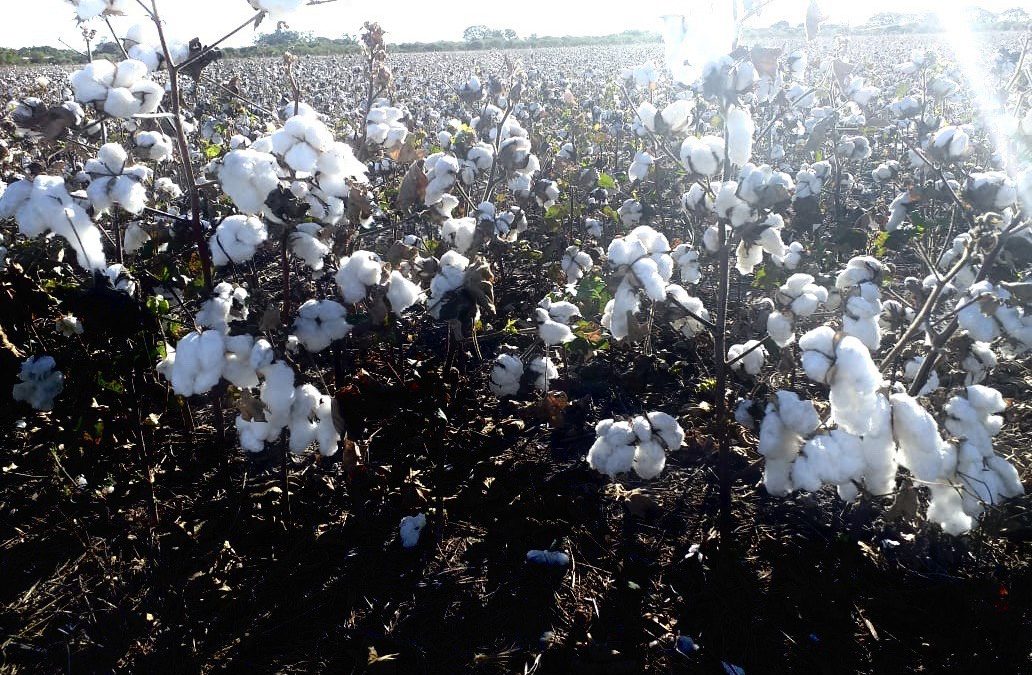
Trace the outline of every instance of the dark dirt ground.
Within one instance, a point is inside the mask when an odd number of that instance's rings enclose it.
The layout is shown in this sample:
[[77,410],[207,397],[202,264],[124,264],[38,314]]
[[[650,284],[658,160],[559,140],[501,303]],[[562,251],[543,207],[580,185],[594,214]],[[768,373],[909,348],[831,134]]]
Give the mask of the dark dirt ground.
[[[212,423],[197,413],[192,434],[144,424],[144,442],[66,443],[60,451],[29,442],[36,419],[3,442],[0,537],[3,565],[0,624],[5,672],[128,672],[557,673],[722,672],[722,660],[753,673],[1032,672],[1032,589],[1029,499],[1011,505],[973,537],[951,538],[912,523],[884,521],[884,504],[843,505],[830,492],[781,500],[765,496],[755,443],[736,430],[734,545],[725,557],[717,550],[715,457],[709,408],[700,401],[698,361],[659,349],[654,360],[611,349],[558,388],[570,391],[543,404],[499,403],[485,393],[486,367],[467,354],[470,379],[442,369],[440,355],[411,351],[396,378],[368,374],[393,370],[390,352],[359,347],[345,355],[369,367],[336,387],[356,436],[365,439],[363,460],[295,458],[289,464],[289,501],[284,498],[281,463],[274,457],[253,460],[219,446]],[[582,461],[593,434],[588,421],[655,405],[679,413],[690,438],[655,482],[609,484]],[[1009,409],[1003,444],[1025,448],[1032,426],[1026,401]],[[568,550],[573,563],[564,574],[527,565],[526,550],[552,547]],[[401,516],[426,511],[429,523],[416,550],[402,550],[396,533]],[[688,635],[700,649],[686,655],[674,649],[676,636]],[[113,481],[110,495],[95,489]],[[74,487],[80,473],[90,487]]]

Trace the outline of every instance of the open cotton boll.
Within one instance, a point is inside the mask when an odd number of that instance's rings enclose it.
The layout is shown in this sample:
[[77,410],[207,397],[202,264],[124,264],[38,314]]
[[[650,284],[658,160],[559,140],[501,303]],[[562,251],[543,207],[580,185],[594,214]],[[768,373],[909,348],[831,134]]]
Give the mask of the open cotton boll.
[[929,483],[937,481],[953,472],[956,460],[955,449],[944,441],[940,435],[938,427],[934,419],[920,404],[916,399],[904,393],[896,393],[891,396],[893,433],[898,446],[900,465],[908,469],[918,480]]
[[632,466],[635,472],[642,478],[646,480],[654,479],[661,474],[666,462],[666,453],[661,445],[653,440],[639,442],[636,449]]
[[352,304],[357,303],[366,298],[369,288],[379,284],[382,276],[382,262],[378,255],[369,251],[359,250],[350,255],[341,259],[335,279],[342,296],[347,303]]
[[658,435],[667,450],[677,450],[684,442],[685,434],[680,425],[674,417],[662,411],[647,412],[647,419],[653,434]]
[[[924,357],[915,357],[908,360],[904,365],[904,380],[907,382],[913,382],[916,378],[925,359]],[[925,396],[939,388],[940,379],[937,373],[933,369],[929,374],[926,382],[917,395],[920,396]]]
[[440,311],[444,304],[445,299],[452,293],[462,287],[465,282],[467,270],[469,266],[469,259],[453,250],[449,250],[440,258],[438,271],[431,281],[428,302],[428,308],[433,318],[440,318]]
[[228,322],[235,320],[246,320],[248,313],[246,302],[248,294],[245,288],[226,282],[222,282],[215,287],[212,297],[205,301],[195,319],[198,325],[206,328],[210,328],[224,334],[228,333]]
[[323,269],[325,262],[325,258],[330,252],[330,247],[318,237],[322,229],[317,223],[301,223],[290,236],[291,251],[307,265],[312,271],[318,271]]
[[968,386],[980,383],[985,380],[989,370],[997,366],[997,359],[988,343],[974,341],[970,346],[962,361],[961,365],[966,374],[964,384]]
[[961,488],[952,484],[934,483],[929,486],[931,497],[926,514],[928,521],[939,524],[947,534],[957,536],[965,533],[974,528],[975,522],[973,518],[964,512]]
[[36,410],[49,411],[53,409],[54,401],[63,389],[63,374],[56,369],[56,362],[51,356],[29,357],[22,363],[19,373],[19,382],[14,385],[12,391],[14,400],[26,402]]
[[[718,186],[713,186],[717,196],[714,201],[714,211],[718,217],[728,220],[735,229],[739,228],[755,219],[757,215],[749,204],[738,197],[738,183],[734,181],[727,181]],[[706,241],[707,250],[715,251],[717,248],[710,248],[710,242]],[[712,240],[714,245],[717,240]]]
[[835,359],[835,330],[829,326],[821,326],[804,334],[800,339],[799,345],[802,352],[801,363],[808,378],[819,383],[828,384],[828,376]]
[[547,296],[539,303],[539,307],[547,312],[547,316],[552,320],[568,326],[572,320],[581,316],[579,308],[573,303],[566,301],[553,301]]
[[549,382],[558,377],[558,371],[551,359],[547,357],[536,357],[530,363],[528,367],[531,373],[537,374],[534,384],[537,389],[546,393],[549,391]]
[[765,164],[758,166],[748,163],[741,167],[738,180],[737,196],[756,209],[769,209],[779,204],[785,203],[790,200],[794,184],[790,176],[786,173],[774,170],[771,166]]
[[75,252],[78,264],[86,270],[102,270],[107,267],[100,230],[96,227],[80,204],[68,193],[63,178],[39,174],[32,182],[23,179],[8,186],[0,198],[0,218],[16,218],[21,234],[30,237],[37,237],[51,232],[63,238]]
[[833,419],[843,429],[851,434],[862,435],[870,429],[872,422],[869,411],[877,404],[877,390],[881,387],[882,380],[880,372],[871,359],[870,352],[861,342],[852,336],[846,335],[841,338],[835,347],[834,377],[830,384],[830,400]]
[[[877,288],[870,285],[863,286],[864,294],[872,297],[854,296],[847,299],[843,317],[843,332],[857,338],[870,350],[876,351],[880,344],[882,336],[879,320],[883,306],[877,296]],[[869,293],[866,289],[871,289]]]
[[633,317],[640,309],[640,305],[637,292],[625,277],[621,282],[613,298],[606,305],[601,322],[602,326],[608,330],[615,340],[619,341],[628,337],[630,322]]
[[656,160],[649,153],[640,151],[635,154],[634,159],[627,171],[628,177],[631,183],[644,179],[648,173],[649,169]]
[[145,131],[136,133],[135,140],[137,150],[141,155],[147,159],[158,162],[166,161],[172,157],[173,147],[171,138],[159,132],[153,131]]
[[259,369],[259,373],[262,379],[259,398],[265,406],[266,412],[266,421],[275,429],[280,430],[288,424],[296,393],[294,384],[295,374],[292,368],[282,361],[276,361]]
[[535,322],[538,328],[538,333],[546,347],[567,343],[575,339],[574,335],[568,326],[552,319],[549,315],[548,311],[539,307],[535,309]]
[[747,164],[752,156],[752,146],[755,127],[751,115],[741,107],[732,107],[727,114],[727,151],[728,157],[731,162],[740,166]]
[[255,10],[259,10],[267,12],[274,18],[281,18],[286,15],[297,10],[306,4],[308,0],[247,0]]
[[225,336],[225,361],[222,376],[233,385],[241,389],[249,389],[258,386],[259,381],[255,367],[251,363],[251,357],[254,347],[254,339],[252,335]]
[[674,262],[679,268],[682,282],[686,284],[698,284],[701,280],[701,272],[699,264],[699,253],[687,244],[680,244],[672,251],[671,256]]
[[332,150],[334,146],[333,134],[317,117],[297,115],[287,120],[281,129],[272,134],[270,139],[274,153],[282,157],[285,163],[294,171],[304,174],[313,174],[317,171],[321,155]]
[[147,196],[143,182],[149,180],[152,174],[150,169],[141,165],[128,166],[128,154],[119,143],[107,143],[98,150],[97,158],[87,161],[84,168],[85,173],[90,177],[90,183],[87,189],[87,195],[96,210],[102,212],[117,204],[130,213],[138,214],[146,207]]
[[624,201],[617,211],[622,224],[628,227],[634,227],[640,222],[643,212],[643,208],[640,202],[632,199],[629,199]]
[[338,302],[331,300],[319,300],[311,299],[302,304],[298,310],[298,315],[294,323],[294,333],[306,349],[311,352],[318,352],[328,347],[331,343],[348,335],[353,327],[346,320],[347,316],[345,308]]
[[685,312],[685,316],[673,319],[671,323],[672,327],[679,331],[686,337],[693,337],[704,329],[705,325],[695,317],[709,321],[710,317],[709,312],[704,306],[700,298],[689,295],[684,288],[675,284],[669,284],[666,290],[668,302]]
[[811,400],[801,400],[797,394],[779,389],[775,396],[775,400],[768,404],[760,430],[758,450],[765,458],[764,481],[767,490],[771,495],[784,496],[791,492],[794,488],[791,477],[791,465],[797,456],[804,442],[804,437],[814,432],[821,423]]
[[340,436],[333,421],[332,400],[329,396],[321,394],[315,387],[308,383],[296,388],[288,425],[290,435],[288,448],[294,453],[301,453],[313,444],[318,444],[319,454],[327,458],[337,453]]
[[269,195],[279,185],[279,166],[275,157],[267,153],[245,148],[231,151],[223,158],[219,176],[223,191],[229,196],[240,211],[249,215],[259,215],[265,208],[265,202]]
[[680,150],[680,159],[683,166],[689,171],[700,176],[711,177],[716,175],[723,163],[724,155],[724,142],[722,138],[715,136],[705,136],[701,138],[689,136],[682,143]]
[[570,246],[566,250],[561,261],[561,267],[567,279],[567,290],[572,292],[586,272],[590,271],[593,267],[594,263],[590,255],[576,246]]
[[957,161],[965,157],[971,150],[969,136],[961,127],[953,126],[946,126],[935,133],[927,150],[929,155],[938,161],[947,162]]
[[102,15],[124,15],[128,7],[130,0],[70,0],[76,11],[77,17],[79,21],[87,21]]
[[218,383],[222,376],[226,352],[223,334],[216,330],[208,330],[201,332],[191,332],[182,338],[159,366],[159,370],[169,381],[175,393],[185,397],[207,393]]
[[841,485],[857,479],[861,475],[864,465],[860,439],[840,429],[834,429],[828,433],[815,436],[804,444],[800,454],[793,463],[791,473],[792,481],[796,488],[812,492],[818,491],[824,484]]
[[508,354],[500,354],[495,360],[490,377],[489,388],[494,395],[500,398],[516,396],[519,391],[524,369],[522,361],[514,355]]
[[729,362],[738,358],[731,366],[732,370],[737,371],[744,371],[747,375],[756,376],[761,372],[767,353],[765,348],[757,340],[751,340],[744,343],[731,345],[728,350],[727,359]]
[[448,219],[442,226],[441,231],[441,239],[450,247],[462,254],[466,254],[472,245],[476,228],[476,220],[472,217],[465,217],[456,219],[452,218]]
[[402,519],[399,528],[399,534],[402,545],[406,549],[415,547],[418,543],[422,532],[426,525],[426,517],[424,513],[420,513],[415,516],[407,516]]
[[778,311],[773,311],[768,316],[766,324],[768,333],[773,341],[780,347],[784,347],[791,343],[795,337],[793,331],[793,322],[790,317]]
[[392,312],[397,315],[401,315],[407,309],[423,300],[423,292],[420,286],[411,281],[395,270],[391,274],[388,281],[388,288],[386,296]]
[[620,474],[629,472],[633,464],[635,453],[635,437],[630,423],[622,421],[617,423],[610,419],[600,421],[596,426],[597,439],[589,450],[586,460],[593,469],[612,478]]
[[209,243],[212,255],[212,262],[218,267],[224,266],[232,262],[238,264],[248,261],[254,256],[259,246],[266,241],[268,234],[265,224],[262,220],[253,216],[235,215],[226,218],[218,225],[212,238]]

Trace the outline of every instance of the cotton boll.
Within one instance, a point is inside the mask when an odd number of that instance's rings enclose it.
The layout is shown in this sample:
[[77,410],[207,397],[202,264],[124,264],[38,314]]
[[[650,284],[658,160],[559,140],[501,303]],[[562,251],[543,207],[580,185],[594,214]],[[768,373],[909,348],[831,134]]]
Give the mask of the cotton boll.
[[[924,357],[915,357],[908,360],[904,365],[904,380],[907,382],[913,382],[916,378],[921,367],[924,362]],[[917,395],[920,396],[925,396],[939,388],[939,376],[933,369],[929,374],[925,384]]]
[[581,250],[576,246],[570,246],[565,251],[560,265],[567,279],[567,290],[572,291],[586,272],[590,271],[593,267],[594,263],[589,253]]
[[547,311],[541,308],[535,308],[535,322],[538,327],[538,333],[547,348],[559,344],[563,344],[572,341],[575,337],[569,327],[550,318]]
[[671,252],[671,256],[674,262],[679,268],[682,282],[686,284],[698,284],[701,280],[701,271],[699,265],[699,253],[691,248],[688,244],[680,244]]
[[225,361],[223,369],[223,377],[233,385],[240,389],[248,389],[258,386],[259,380],[255,369],[250,362],[250,356],[252,352],[254,343],[253,336],[247,335],[227,336],[225,340]]
[[634,159],[628,170],[628,177],[631,183],[644,179],[655,160],[649,153],[640,151],[635,154]]
[[627,199],[621,206],[617,212],[620,218],[622,224],[628,227],[634,227],[640,222],[643,211],[642,205],[637,200]]
[[767,331],[772,339],[778,346],[783,348],[789,344],[794,340],[793,325],[791,318],[780,312],[774,311],[769,314],[767,320]]
[[314,271],[323,270],[325,258],[330,252],[330,247],[319,238],[319,234],[322,228],[317,223],[301,223],[290,236],[290,244],[292,253],[305,262],[308,267]]
[[353,327],[345,321],[347,317],[345,308],[338,302],[331,300],[316,300],[312,299],[302,304],[298,310],[298,316],[294,324],[294,333],[309,352],[320,352],[335,341],[348,335]]
[[663,448],[659,443],[652,440],[649,440],[638,444],[632,465],[634,470],[642,479],[650,480],[659,476],[665,466],[666,454]]
[[734,181],[726,181],[718,187],[714,187],[717,196],[714,202],[714,209],[717,216],[729,221],[734,228],[739,228],[755,219],[757,215],[749,204],[738,197],[738,183]]
[[392,271],[388,281],[388,289],[386,297],[393,313],[399,316],[410,307],[422,301],[423,297],[422,289],[416,284],[406,278],[399,271]]
[[718,136],[704,136],[700,138],[689,136],[681,142],[681,149],[680,156],[682,165],[689,171],[712,178],[720,168],[723,163],[723,139]]
[[570,563],[570,559],[569,555],[561,551],[543,550],[529,550],[526,555],[527,562],[533,564],[551,567],[567,567]]
[[547,393],[549,390],[549,381],[558,377],[558,371],[550,358],[546,357],[537,357],[530,362],[528,369],[537,376],[534,382],[535,387],[539,390]]
[[136,133],[135,142],[138,150],[143,156],[152,161],[161,162],[171,159],[173,152],[172,140],[167,136],[159,132],[147,131]]
[[418,543],[422,532],[426,525],[426,517],[424,513],[420,513],[415,516],[407,516],[402,519],[399,528],[399,534],[401,541],[403,547],[407,549],[414,548]]
[[523,363],[515,356],[508,354],[500,354],[495,360],[490,377],[489,388],[494,395],[501,398],[514,396],[518,394],[524,370]]
[[358,250],[350,256],[345,257],[340,260],[338,271],[334,277],[345,302],[353,304],[361,301],[366,298],[369,288],[380,283],[382,275],[382,262],[377,254],[368,251]]
[[745,343],[732,345],[728,350],[727,357],[728,362],[734,361],[730,367],[735,371],[744,371],[747,375],[756,376],[761,372],[767,353],[765,348],[757,340],[750,340]]
[[972,343],[961,364],[966,374],[965,379],[965,385],[979,384],[986,378],[988,371],[997,366],[997,358],[987,343],[977,341]]
[[801,362],[807,377],[816,382],[828,384],[828,377],[835,358],[835,332],[830,326],[822,326],[808,332],[801,337],[799,345],[802,352]]
[[279,170],[277,160],[273,155],[251,149],[233,150],[223,158],[219,176],[223,191],[230,197],[238,209],[245,214],[254,215],[262,213],[265,208],[265,202],[269,195],[279,184]]
[[24,179],[13,184],[5,190],[0,198],[0,218],[16,218],[20,232],[27,237],[36,237],[51,232],[63,238],[76,253],[78,265],[88,270],[101,270],[107,267],[103,249],[101,232],[92,222],[81,205],[69,195],[62,178],[40,174],[31,182]]
[[919,480],[926,482],[934,482],[952,473],[955,461],[955,450],[942,440],[934,418],[913,398],[903,392],[891,395],[893,433],[898,445],[900,465],[904,466]]
[[462,254],[466,254],[472,245],[476,228],[476,222],[474,218],[470,217],[451,219],[447,220],[443,225],[441,229],[441,239],[451,247]]
[[663,446],[668,450],[677,450],[684,442],[685,434],[680,425],[674,417],[662,411],[647,412],[648,423],[652,430],[653,434],[658,436],[662,441]]
[[53,409],[54,401],[63,389],[63,374],[56,370],[56,362],[51,356],[29,357],[22,363],[19,373],[19,382],[14,385],[12,391],[14,400],[26,402],[36,410],[49,411]]
[[732,107],[727,114],[727,154],[730,161],[740,166],[749,163],[752,153],[753,136],[755,129],[751,115],[744,109],[737,107]]
[[261,219],[251,216],[238,215],[225,218],[218,226],[209,244],[211,250],[213,263],[218,267],[225,266],[231,262],[240,264],[253,258],[259,246],[266,241],[268,234],[265,224]]
[[676,318],[671,321],[671,325],[686,337],[693,337],[704,329],[704,324],[695,317],[709,321],[710,315],[699,298],[690,296],[684,288],[674,284],[666,286],[667,302],[684,311],[686,315],[682,318]]
[[856,479],[861,475],[864,466],[860,440],[856,437],[838,428],[828,433],[816,436],[805,443],[798,457],[793,464],[791,474],[792,480],[796,488],[813,492],[818,491],[823,484],[842,485]]
[[158,370],[169,380],[175,394],[186,397],[206,393],[212,389],[222,377],[226,351],[223,334],[214,329],[201,332],[191,332],[179,341]]

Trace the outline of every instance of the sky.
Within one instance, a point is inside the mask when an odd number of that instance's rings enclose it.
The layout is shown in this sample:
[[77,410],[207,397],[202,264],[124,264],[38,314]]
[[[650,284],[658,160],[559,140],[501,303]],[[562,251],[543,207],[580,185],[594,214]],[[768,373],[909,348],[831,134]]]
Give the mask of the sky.
[[[332,3],[302,9],[289,20],[290,28],[329,37],[358,33],[364,20],[377,20],[388,32],[388,42],[459,40],[466,25],[483,24],[495,28],[512,28],[522,37],[535,33],[542,35],[600,35],[630,29],[658,30],[658,17],[667,14],[691,14],[691,5],[713,0],[645,0],[607,5],[595,0],[520,0],[516,2],[435,3],[424,0],[398,0],[368,4],[353,0],[338,0]],[[0,46],[12,48],[41,45],[62,46],[60,39],[79,49],[83,43],[74,19],[74,10],[67,0],[34,0],[28,3],[0,0],[0,6],[17,4],[18,9],[7,9],[0,24]],[[244,21],[253,12],[245,0],[157,0],[171,34],[185,41],[197,35],[204,43],[217,39]],[[901,0],[866,0],[859,2],[824,0],[821,4],[825,15],[835,23],[860,24],[876,12],[901,11]],[[760,25],[788,19],[792,24],[801,23],[809,0],[775,0],[753,23]],[[953,5],[975,4],[989,11],[1002,11],[1028,0],[980,0],[974,4],[961,0],[906,0],[906,11],[922,12]],[[255,33],[249,28],[227,43],[231,47],[251,44]],[[123,31],[141,18],[142,9],[134,17],[114,19],[116,30]],[[260,30],[272,30],[276,25],[268,19]],[[96,28],[107,35],[107,27],[98,20]]]

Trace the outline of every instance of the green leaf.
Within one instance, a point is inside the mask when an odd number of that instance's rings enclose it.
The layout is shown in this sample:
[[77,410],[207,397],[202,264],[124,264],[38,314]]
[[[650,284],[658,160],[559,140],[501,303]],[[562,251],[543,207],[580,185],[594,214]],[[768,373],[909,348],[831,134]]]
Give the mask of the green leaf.
[[614,178],[610,175],[606,173],[601,173],[598,180],[598,186],[605,189],[616,189],[616,182]]

